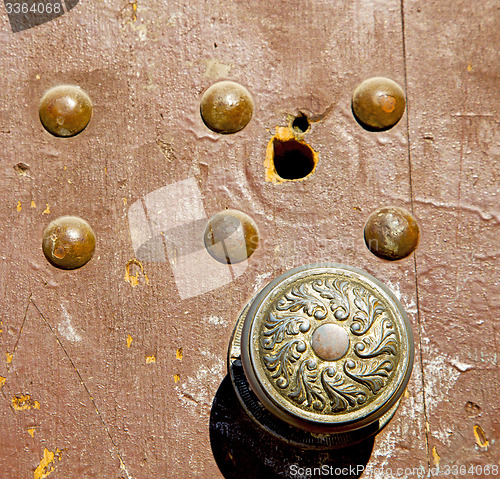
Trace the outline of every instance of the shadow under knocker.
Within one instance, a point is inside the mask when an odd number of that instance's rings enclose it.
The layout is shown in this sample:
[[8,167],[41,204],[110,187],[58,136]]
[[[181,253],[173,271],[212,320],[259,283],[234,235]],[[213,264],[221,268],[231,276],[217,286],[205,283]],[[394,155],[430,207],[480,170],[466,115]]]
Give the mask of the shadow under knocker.
[[[222,382],[213,400],[210,418],[210,437],[212,452],[219,468],[225,479],[307,479],[314,477],[340,477],[344,479],[354,479],[360,477],[370,458],[374,443],[374,434],[356,444],[341,448],[331,449],[309,449],[285,442],[263,430],[243,409],[233,387],[228,374]],[[324,468],[320,475],[314,473],[314,468]],[[282,422],[283,432],[290,426]],[[375,423],[373,433],[379,428]],[[324,472],[328,469],[328,475]]]

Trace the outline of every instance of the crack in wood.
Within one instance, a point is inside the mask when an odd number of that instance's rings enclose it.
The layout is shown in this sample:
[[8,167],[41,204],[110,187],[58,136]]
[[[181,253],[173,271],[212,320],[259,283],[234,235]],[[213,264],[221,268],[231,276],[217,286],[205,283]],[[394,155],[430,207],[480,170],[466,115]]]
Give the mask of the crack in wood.
[[110,440],[114,447],[120,462],[120,469],[122,469],[126,475],[128,479],[133,479],[125,465],[122,455],[110,432],[109,428],[103,418],[94,399],[85,383],[81,374],[53,328],[30,295],[30,301],[38,312],[41,318],[54,336],[72,366],[88,396],[93,405],[97,415],[99,418]]
[[[412,175],[411,153],[410,132],[410,122],[408,92],[407,59],[406,47],[405,24],[405,19],[404,0],[400,0],[402,42],[404,74],[405,85],[404,85],[406,101],[406,118],[408,164],[409,184],[410,202],[412,216],[414,213],[414,201]],[[413,255],[415,278],[415,288],[418,331],[419,353],[419,362],[421,375],[422,391],[423,411],[425,424],[428,424],[428,417],[425,390],[425,377],[422,354],[422,332],[419,302],[418,273],[417,262],[417,255],[415,251]],[[432,477],[431,467],[430,432],[426,426],[425,431],[425,438],[428,472],[430,477]]]

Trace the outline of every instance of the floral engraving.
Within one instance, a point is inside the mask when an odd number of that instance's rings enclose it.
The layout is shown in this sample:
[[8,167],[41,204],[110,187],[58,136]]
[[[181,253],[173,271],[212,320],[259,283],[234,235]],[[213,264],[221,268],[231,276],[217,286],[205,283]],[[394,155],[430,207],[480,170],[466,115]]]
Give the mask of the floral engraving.
[[349,406],[352,407],[366,403],[367,395],[364,391],[357,389],[355,385],[346,383],[345,378],[341,373],[335,371],[335,369],[331,367],[327,367],[322,371],[321,378],[321,383],[329,398],[332,412],[338,412],[346,410]]
[[300,340],[295,340],[285,344],[276,354],[265,355],[264,359],[267,369],[272,372],[271,378],[276,379],[277,386],[283,389],[289,386],[290,380],[290,375],[292,375],[294,370],[293,364],[298,360],[306,349],[306,345],[304,341]]
[[355,298],[354,303],[358,309],[353,318],[353,323],[351,326],[351,330],[353,334],[360,336],[368,332],[371,327],[380,314],[384,313],[386,311],[384,307],[377,298],[363,289],[356,287],[354,291]]
[[397,342],[393,323],[385,317],[378,331],[378,338],[376,339],[372,337],[364,338],[362,342],[356,343],[354,349],[358,357],[363,358],[373,358],[382,354],[397,355]]
[[311,287],[322,296],[320,297],[330,300],[330,307],[336,319],[341,320],[345,320],[349,317],[350,311],[350,303],[347,294],[347,290],[349,285],[349,281],[331,280],[326,279],[324,280],[314,280]]
[[[281,392],[302,409],[327,414],[347,413],[366,404],[378,395],[386,385],[395,369],[399,350],[397,330],[391,316],[382,302],[370,291],[359,285],[341,278],[324,277],[320,279],[316,278],[288,289],[271,307],[261,327],[260,339],[263,363],[269,378]],[[313,332],[326,321],[334,323],[342,321],[356,339],[345,360],[326,361],[317,356],[311,343]]]
[[311,324],[309,320],[301,316],[293,316],[281,318],[277,317],[276,318],[271,312],[268,319],[265,324],[265,330],[262,332],[264,337],[262,342],[265,349],[273,349],[276,344],[282,342],[286,335],[295,335],[309,331]]
[[349,360],[344,363],[344,371],[347,376],[369,388],[373,394],[377,394],[385,384],[385,379],[388,378],[389,374],[393,369],[393,363],[389,360],[385,360],[379,364],[375,363],[360,363],[358,371],[354,372],[354,371],[358,365],[355,361]]
[[316,361],[309,359],[301,362],[296,375],[295,388],[287,395],[298,403],[301,404],[305,403],[307,407],[311,406],[316,410],[324,410],[326,403],[324,396],[324,391],[315,383],[318,376],[317,365]]
[[328,313],[327,309],[323,303],[316,297],[307,291],[305,282],[304,283],[294,287],[277,302],[276,309],[278,311],[285,311],[296,312],[302,310],[309,316],[319,320],[325,319]]

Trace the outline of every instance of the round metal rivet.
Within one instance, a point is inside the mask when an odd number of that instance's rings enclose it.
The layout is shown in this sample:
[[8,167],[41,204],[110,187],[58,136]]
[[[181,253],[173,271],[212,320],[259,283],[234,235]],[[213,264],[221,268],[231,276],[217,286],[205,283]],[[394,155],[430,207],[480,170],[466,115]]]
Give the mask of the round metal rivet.
[[85,129],[91,119],[92,111],[92,104],[90,98],[80,87],[71,85],[63,85],[52,88],[46,92],[41,100],[39,108],[39,114],[41,122],[45,129],[54,136],[61,137],[70,137],[78,134]]
[[399,85],[391,79],[382,77],[375,77],[364,81],[357,87],[353,95],[352,102],[352,110],[357,121],[366,129],[370,131],[383,131],[391,128],[397,124],[403,115],[405,108],[405,96],[403,91]]
[[259,233],[258,228],[255,222],[251,217],[244,213],[236,210],[226,210],[212,216],[209,220],[206,227],[204,235],[204,242],[207,250],[214,259],[224,264],[235,264],[246,260],[253,254],[257,247],[259,242]]
[[313,333],[311,342],[312,350],[322,359],[326,361],[332,361],[340,359],[347,353],[350,343],[348,335],[345,329],[336,324],[331,323],[327,323],[319,326]]
[[252,117],[254,107],[254,103],[252,97],[246,88],[239,84],[231,81],[221,81],[208,88],[203,95],[200,107],[201,116],[206,126],[217,133],[226,134],[236,133],[241,130],[248,124]]
[[245,410],[263,428],[283,440],[307,447],[342,447],[362,440],[384,427],[392,416],[406,387],[412,370],[414,351],[412,330],[403,307],[388,288],[368,273],[348,266],[335,264],[305,265],[288,271],[264,287],[247,306],[238,319],[229,350],[229,369],[235,390]]
[[42,246],[43,252],[49,262],[59,268],[69,270],[78,268],[84,265],[92,258],[95,248],[95,236],[93,231],[89,224],[84,220],[78,217],[70,216],[63,216],[52,221],[45,229],[43,235]]
[[412,253],[417,247],[419,238],[419,227],[415,219],[409,212],[402,208],[396,207],[384,207],[372,213],[365,224],[364,233],[365,242],[369,250],[378,257],[388,260],[398,260],[406,257]]

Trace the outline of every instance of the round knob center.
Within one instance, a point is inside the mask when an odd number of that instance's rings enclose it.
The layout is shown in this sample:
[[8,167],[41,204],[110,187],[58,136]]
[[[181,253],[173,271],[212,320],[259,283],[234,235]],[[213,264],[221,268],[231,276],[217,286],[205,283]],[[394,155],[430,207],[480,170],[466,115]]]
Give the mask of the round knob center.
[[338,325],[329,323],[319,326],[314,332],[312,338],[312,347],[317,356],[326,361],[331,361],[340,359],[347,353],[349,346],[349,338],[345,329]]

